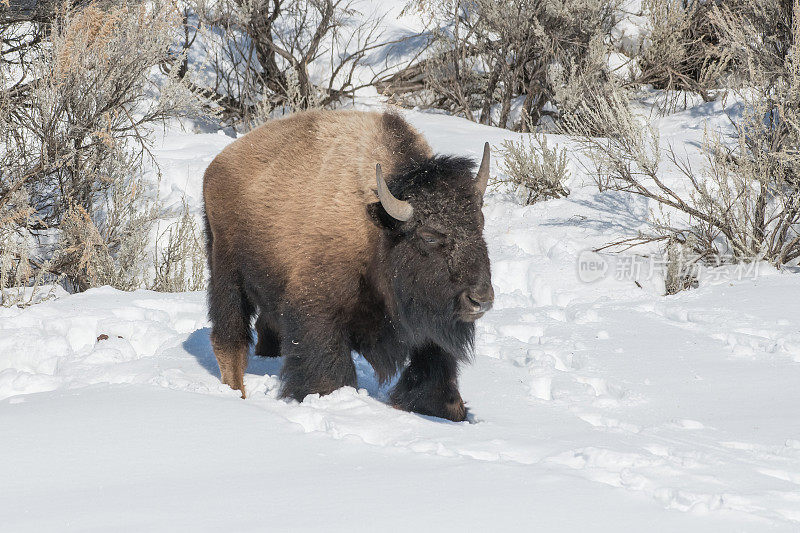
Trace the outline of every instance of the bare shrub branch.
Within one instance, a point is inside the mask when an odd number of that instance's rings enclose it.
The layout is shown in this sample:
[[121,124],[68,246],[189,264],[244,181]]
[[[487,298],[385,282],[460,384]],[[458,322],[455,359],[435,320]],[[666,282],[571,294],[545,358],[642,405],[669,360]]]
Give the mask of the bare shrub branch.
[[[733,142],[715,131],[707,131],[703,147],[704,164],[698,170],[671,147],[663,148],[655,131],[641,124],[629,109],[627,100],[618,94],[585,102],[585,116],[566,123],[566,128],[590,155],[600,190],[609,189],[647,197],[662,209],[652,217],[653,234],[638,236],[639,243],[665,238],[689,247],[705,260],[711,262],[766,260],[779,267],[800,258],[800,130],[800,61],[795,49],[800,30],[795,22],[792,45],[780,77],[762,76],[763,84],[749,89],[742,97],[744,111],[742,117],[733,121],[735,132]],[[659,166],[664,158],[678,171],[688,189],[682,192],[670,186]],[[608,138],[591,137],[592,125],[597,121],[608,123]],[[683,213],[680,222],[672,223],[672,213]]]
[[208,64],[212,74],[210,79],[192,81],[194,89],[222,106],[224,118],[233,123],[242,122],[246,128],[264,120],[264,115],[332,105],[343,98],[352,97],[357,90],[372,85],[387,69],[379,69],[370,80],[358,79],[357,74],[369,51],[390,43],[381,43],[381,17],[367,17],[364,22],[356,22],[356,2],[351,0],[198,0],[192,5],[200,24],[191,31],[203,28],[203,38],[195,42],[187,36],[184,40],[184,48],[194,47]]
[[[654,88],[665,90],[667,110],[674,110],[678,103],[681,91],[689,91],[698,94],[706,101],[712,100],[728,64],[727,58],[722,55],[719,45],[719,34],[713,19],[714,2],[706,2],[699,0],[646,0],[643,7],[649,23],[649,32],[645,45],[638,58],[639,74],[636,81],[642,84],[651,84]],[[684,106],[688,103],[684,97]]]
[[204,246],[201,232],[184,199],[179,219],[160,234],[159,240],[167,240],[162,248],[156,242],[155,272],[154,278],[150,285],[151,290],[163,292],[180,292],[201,290],[205,285],[205,266],[206,262]]
[[[528,124],[537,125],[543,116],[551,115],[558,119],[561,113],[573,111],[582,93],[601,91],[609,75],[604,53],[600,53],[615,22],[615,0],[571,0],[560,2],[543,2],[531,0],[481,0],[465,2],[458,0],[440,0],[435,2],[416,2],[417,7],[428,16],[436,27],[432,49],[424,65],[426,87],[431,93],[430,106],[446,109],[476,122],[523,131],[528,131]],[[558,113],[546,109],[547,103],[557,105]],[[514,106],[519,106],[519,112],[514,117]]]

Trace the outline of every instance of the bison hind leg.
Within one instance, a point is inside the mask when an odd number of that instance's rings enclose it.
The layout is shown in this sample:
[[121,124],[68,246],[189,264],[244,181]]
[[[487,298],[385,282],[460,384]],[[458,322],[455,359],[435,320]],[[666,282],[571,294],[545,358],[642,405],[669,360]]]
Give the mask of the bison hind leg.
[[256,323],[257,341],[255,349],[255,354],[264,357],[278,357],[281,355],[280,350],[280,339],[278,334],[270,325],[266,316],[266,312],[260,312]]
[[242,289],[235,272],[224,269],[220,261],[215,260],[211,273],[208,295],[209,299],[209,316],[212,322],[211,343],[220,369],[221,381],[235,390],[241,391],[242,399],[246,396],[244,384],[244,376],[248,362],[248,352],[251,339],[250,324],[254,308]]
[[247,344],[226,344],[218,342],[212,333],[212,345],[219,365],[221,377],[221,381],[235,390],[240,390],[242,399],[246,397],[244,382],[244,376],[247,366],[247,362],[248,348]]

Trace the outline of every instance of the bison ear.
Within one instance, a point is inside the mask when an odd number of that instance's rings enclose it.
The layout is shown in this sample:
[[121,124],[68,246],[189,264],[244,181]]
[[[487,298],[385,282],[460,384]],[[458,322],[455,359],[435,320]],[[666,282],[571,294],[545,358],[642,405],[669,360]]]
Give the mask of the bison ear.
[[399,232],[402,222],[394,218],[387,213],[380,201],[371,203],[366,206],[367,214],[374,225],[383,230],[394,233],[395,232]]

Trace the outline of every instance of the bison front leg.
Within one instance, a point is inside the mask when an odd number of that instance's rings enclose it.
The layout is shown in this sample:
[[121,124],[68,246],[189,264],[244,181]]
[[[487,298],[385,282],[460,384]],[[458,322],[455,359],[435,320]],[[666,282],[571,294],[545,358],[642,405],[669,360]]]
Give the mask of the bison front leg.
[[436,345],[429,345],[413,352],[408,365],[391,394],[391,402],[394,407],[405,410],[448,419],[454,421],[462,421],[466,419],[467,411],[458,389],[457,374],[457,359]]
[[307,395],[316,393],[324,395],[345,386],[355,387],[357,383],[355,367],[351,357],[350,347],[342,332],[341,328],[323,318],[301,313],[284,312],[282,328],[281,353],[285,358],[281,372],[282,385],[281,397],[302,401]]

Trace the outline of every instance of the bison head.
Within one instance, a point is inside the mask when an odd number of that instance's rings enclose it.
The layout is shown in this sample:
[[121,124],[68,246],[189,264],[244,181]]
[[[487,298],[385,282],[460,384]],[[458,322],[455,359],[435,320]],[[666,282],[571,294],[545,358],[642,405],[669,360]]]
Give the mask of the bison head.
[[372,204],[372,215],[383,232],[382,261],[391,273],[390,282],[401,313],[418,331],[424,322],[440,332],[449,324],[472,331],[472,322],[491,308],[494,295],[491,283],[490,267],[486,244],[482,236],[484,221],[481,209],[488,177],[489,147],[487,142],[479,171],[474,175],[474,164],[470,159],[439,156],[416,162],[399,172],[388,186],[382,175],[380,165],[376,168],[379,202]]

